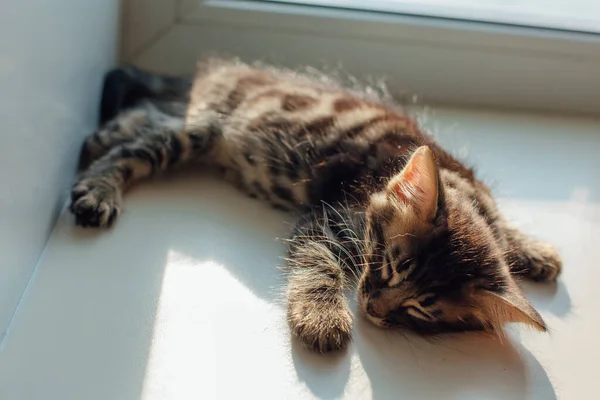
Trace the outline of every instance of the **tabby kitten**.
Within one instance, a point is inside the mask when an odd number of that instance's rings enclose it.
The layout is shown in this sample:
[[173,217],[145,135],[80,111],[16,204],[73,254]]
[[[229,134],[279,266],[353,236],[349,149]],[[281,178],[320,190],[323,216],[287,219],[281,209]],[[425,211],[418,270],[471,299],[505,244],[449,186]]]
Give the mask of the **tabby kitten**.
[[447,152],[398,109],[374,97],[304,75],[271,68],[258,68],[236,62],[212,62],[201,63],[193,81],[155,75],[130,67],[114,70],[106,76],[101,111],[101,129],[86,139],[81,155],[82,169],[72,190],[71,210],[80,226],[110,227],[121,212],[123,192],[136,181],[193,161],[221,167],[225,177],[251,196],[261,198],[277,208],[297,211],[302,214],[289,242],[288,320],[294,335],[307,347],[323,353],[344,348],[350,340],[352,317],[343,294],[352,277],[358,277],[358,303],[368,319],[380,327],[403,327],[425,334],[480,330],[501,334],[504,323],[521,322],[545,331],[546,325],[515,284],[515,276],[541,281],[555,281],[561,269],[561,259],[552,247],[528,237],[509,225],[499,212],[489,190],[471,170]]

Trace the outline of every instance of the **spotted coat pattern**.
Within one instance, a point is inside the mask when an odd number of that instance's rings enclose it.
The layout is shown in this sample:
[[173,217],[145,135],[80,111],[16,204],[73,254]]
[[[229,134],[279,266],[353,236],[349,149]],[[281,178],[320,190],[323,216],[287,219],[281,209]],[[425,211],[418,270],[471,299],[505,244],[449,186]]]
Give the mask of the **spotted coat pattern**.
[[297,211],[301,217],[290,239],[288,266],[288,317],[293,334],[306,346],[320,352],[343,349],[349,341],[352,319],[342,292],[351,277],[357,277],[359,303],[370,320],[381,327],[400,326],[427,333],[475,329],[498,330],[503,322],[524,322],[545,330],[544,321],[526,301],[514,283],[515,275],[540,280],[555,280],[562,264],[554,249],[519,232],[502,218],[487,187],[476,178],[473,171],[443,149],[397,106],[369,95],[290,71],[266,67],[260,68],[237,62],[211,61],[201,63],[193,80],[161,76],[130,67],[114,70],[105,77],[100,129],[86,139],[81,152],[80,172],[72,190],[70,208],[80,226],[110,227],[121,213],[124,191],[134,182],[188,163],[220,167],[225,178],[252,197],[259,198],[280,209]]

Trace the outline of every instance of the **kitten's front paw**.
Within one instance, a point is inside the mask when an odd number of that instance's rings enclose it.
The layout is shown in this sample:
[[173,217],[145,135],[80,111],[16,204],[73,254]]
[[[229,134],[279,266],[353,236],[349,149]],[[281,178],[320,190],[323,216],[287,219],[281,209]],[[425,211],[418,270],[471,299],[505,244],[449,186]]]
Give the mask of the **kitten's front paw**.
[[71,201],[70,210],[75,216],[77,225],[84,227],[110,227],[114,222],[120,213],[122,200],[121,190],[115,185],[105,180],[89,178],[81,180],[74,185],[71,192]]
[[288,308],[288,318],[293,335],[298,338],[302,345],[310,350],[323,353],[342,350],[346,348],[351,339],[352,316],[344,303],[337,307],[328,303],[310,303],[300,303],[290,304]]

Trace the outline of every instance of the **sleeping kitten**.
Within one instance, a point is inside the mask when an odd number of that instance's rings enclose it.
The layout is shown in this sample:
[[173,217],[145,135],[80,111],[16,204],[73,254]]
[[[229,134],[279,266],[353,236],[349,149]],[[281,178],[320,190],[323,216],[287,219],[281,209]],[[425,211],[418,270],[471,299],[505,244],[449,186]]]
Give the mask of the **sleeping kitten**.
[[221,167],[225,177],[249,195],[265,200],[278,209],[296,210],[302,215],[289,242],[288,319],[293,333],[306,347],[322,352],[342,349],[349,343],[352,320],[343,292],[353,276],[358,277],[358,303],[368,319],[380,327],[404,327],[426,335],[479,329],[501,334],[505,322],[522,322],[543,331],[547,326],[516,286],[515,275],[539,281],[555,281],[561,269],[561,259],[552,247],[528,237],[509,225],[499,212],[489,190],[471,170],[447,152],[397,108],[366,95],[297,73],[269,68],[257,68],[241,63],[212,61],[201,64],[193,81],[155,75],[130,67],[114,70],[105,78],[100,130],[86,139],[81,155],[82,171],[73,187],[71,209],[79,226],[110,227],[122,211],[123,191],[139,180],[193,161]]

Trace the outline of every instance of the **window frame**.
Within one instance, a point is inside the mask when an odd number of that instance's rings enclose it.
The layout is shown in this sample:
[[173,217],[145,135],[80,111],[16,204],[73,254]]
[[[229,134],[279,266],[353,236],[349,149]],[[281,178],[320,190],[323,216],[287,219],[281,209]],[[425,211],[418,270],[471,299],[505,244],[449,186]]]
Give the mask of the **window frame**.
[[238,55],[245,59],[272,59],[285,65],[336,65],[341,60],[345,69],[358,76],[373,75],[386,77],[393,92],[415,95],[426,104],[446,104],[596,114],[600,111],[600,35],[425,17],[270,2],[237,0],[179,0],[176,4],[175,19],[171,30],[178,30],[171,39],[167,31],[146,49],[157,54],[137,60],[143,65],[173,70],[191,69],[189,54],[184,57],[187,66],[175,66],[158,60],[167,56],[176,64],[177,52],[195,52],[193,57],[216,53]]

